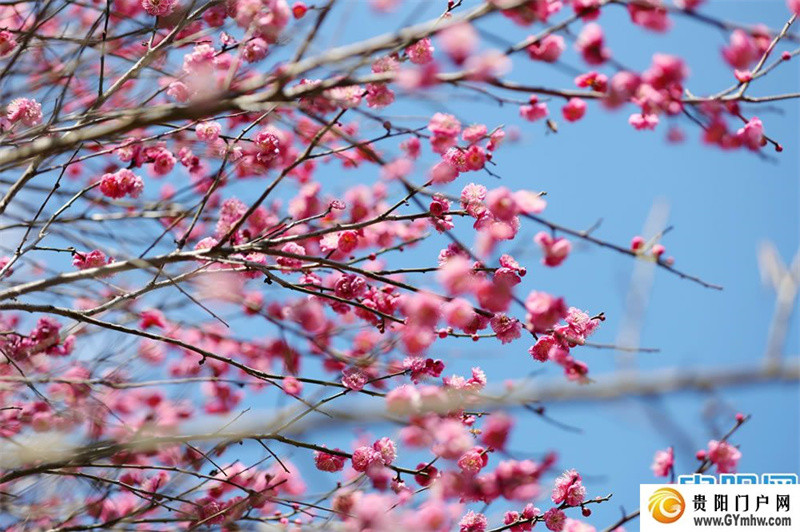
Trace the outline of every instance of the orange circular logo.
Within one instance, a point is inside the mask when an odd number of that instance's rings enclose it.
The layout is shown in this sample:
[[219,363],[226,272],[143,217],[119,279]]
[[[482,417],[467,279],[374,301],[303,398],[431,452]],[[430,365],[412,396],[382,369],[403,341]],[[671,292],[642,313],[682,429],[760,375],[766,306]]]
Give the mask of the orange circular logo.
[[661,523],[667,524],[675,522],[683,515],[685,508],[685,502],[681,494],[676,490],[672,488],[660,488],[651,495],[648,502],[648,509],[655,520]]

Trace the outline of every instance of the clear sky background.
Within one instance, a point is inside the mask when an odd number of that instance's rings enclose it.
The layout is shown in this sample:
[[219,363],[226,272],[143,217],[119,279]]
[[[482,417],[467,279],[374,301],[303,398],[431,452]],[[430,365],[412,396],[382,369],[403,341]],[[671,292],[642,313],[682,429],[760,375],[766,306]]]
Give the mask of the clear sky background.
[[[687,371],[754,366],[762,362],[775,300],[774,291],[761,283],[756,254],[760,242],[773,241],[784,261],[789,263],[799,247],[800,109],[796,101],[760,107],[743,106],[744,115],[762,118],[767,134],[785,146],[782,154],[765,147],[762,158],[748,151],[726,152],[700,143],[700,129],[683,117],[675,122],[686,131],[687,141],[679,146],[666,143],[667,120],[651,132],[637,132],[626,122],[633,106],[612,113],[591,102],[585,119],[570,125],[560,119],[561,100],[551,103],[551,115],[560,125],[558,134],[548,134],[544,122],[529,123],[519,118],[518,108],[442,87],[386,110],[393,123],[422,128],[435,111],[454,113],[465,125],[477,122],[519,130],[519,141],[506,143],[495,156],[497,179],[484,173],[466,174],[447,191],[455,194],[468,182],[548,192],[546,218],[574,229],[586,229],[602,218],[596,237],[623,245],[641,231],[655,202],[669,205],[669,224],[675,227],[662,241],[680,269],[725,287],[723,291],[710,290],[660,270],[655,271],[649,304],[641,317],[641,346],[659,348],[661,352],[636,354],[632,360],[642,372],[669,369]],[[736,411],[754,416],[732,439],[742,449],[741,472],[800,472],[800,390],[796,383],[681,393],[658,398],[546,404],[549,416],[582,432],[563,429],[521,409],[510,449],[514,458],[539,457],[552,449],[559,453],[559,469],[576,468],[583,473],[591,496],[615,494],[611,502],[596,506],[588,521],[600,530],[620,517],[620,505],[631,511],[637,507],[639,484],[655,481],[649,469],[655,450],[675,446],[678,472],[690,472],[698,465],[693,454],[731,426]],[[559,269],[544,268],[531,237],[542,228],[528,222],[517,241],[497,251],[511,253],[530,270],[519,294],[535,289],[563,296],[569,304],[608,317],[592,341],[614,344],[623,323],[629,284],[636,260],[614,252],[576,242],[574,252]],[[699,95],[718,92],[735,82],[731,71],[719,55],[729,33],[685,18],[673,17],[674,29],[662,36],[633,25],[622,7],[610,5],[599,18],[615,59],[636,72],[648,68],[654,51],[684,56],[691,72],[686,86]],[[493,385],[536,373],[535,382],[567,382],[556,365],[536,363],[527,352],[531,342],[526,338],[501,347],[496,340],[436,342],[429,355],[446,360],[446,374],[467,374],[472,366],[481,365]],[[310,53],[397,29],[405,23],[431,19],[444,11],[445,0],[407,2],[396,12],[376,17],[363,0],[342,0],[331,13]],[[784,0],[708,1],[700,12],[741,23],[762,23],[778,29],[789,19]],[[520,53],[507,79],[550,87],[573,88],[574,69],[587,70],[573,51],[571,45],[557,66],[536,64]],[[331,196],[358,181],[372,183],[379,178],[379,168],[371,164],[349,172],[335,162],[321,165],[316,175]],[[534,32],[496,14],[480,22],[483,48],[504,48]],[[753,83],[749,94],[764,95],[800,91],[800,56]],[[574,355],[589,364],[591,375],[601,379],[617,371],[618,354],[582,347]],[[351,449],[354,425],[326,426],[303,436],[305,440]],[[392,258],[392,266],[433,266],[444,237]],[[310,453],[287,448],[314,492],[322,491],[336,477],[315,471]],[[254,338],[270,334],[261,319],[231,319],[232,334],[247,333]],[[225,198],[235,193],[245,202],[261,192],[263,180],[244,180],[225,190]],[[795,312],[784,354],[800,355],[800,329]],[[232,449],[228,456],[245,461],[264,450],[255,445]],[[421,185],[433,160],[428,149],[411,180]],[[273,397],[248,396],[240,407],[274,407]],[[397,138],[377,145],[386,156],[399,154]],[[373,436],[397,435],[396,426],[369,427]],[[384,130],[366,121],[360,133],[364,139]],[[419,461],[401,452],[397,463],[413,468]],[[468,236],[468,220],[456,220],[458,235]],[[491,506],[491,523],[500,523],[502,507]],[[266,69],[287,52],[279,51],[262,65]],[[293,194],[293,183],[280,193]],[[120,350],[117,344],[98,347]],[[463,10],[477,2],[464,1]],[[142,250],[122,250],[129,255]]]
[[[528,123],[518,118],[516,105],[500,106],[488,99],[457,99],[449,89],[437,89],[427,101],[388,110],[394,120],[418,127],[436,110],[454,113],[465,123],[484,122],[490,127],[518,125],[522,140],[497,152],[499,182],[488,175],[469,174],[459,179],[458,188],[471,179],[492,186],[546,190],[548,195],[547,219],[577,229],[586,229],[602,218],[598,237],[624,245],[641,230],[654,203],[662,200],[669,208],[669,224],[675,226],[663,242],[679,268],[725,287],[720,293],[657,270],[649,303],[642,318],[641,346],[660,348],[660,353],[635,355],[635,365],[643,371],[671,368],[685,370],[754,366],[762,361],[775,299],[774,290],[761,283],[756,251],[762,241],[773,241],[785,261],[790,261],[798,248],[798,122],[797,102],[758,108],[744,106],[745,116],[760,116],[767,133],[786,147],[780,155],[765,147],[763,158],[747,151],[727,152],[700,143],[700,129],[684,118],[676,121],[688,135],[683,145],[667,144],[665,120],[652,132],[636,132],[626,121],[634,107],[611,113],[592,103],[584,120],[575,124],[560,123],[560,100],[551,104],[551,114],[560,124],[559,134],[547,134],[544,122]],[[522,412],[511,446],[515,457],[539,456],[546,450],[558,450],[562,468],[576,467],[585,474],[591,496],[614,492],[612,502],[595,507],[589,522],[601,529],[619,518],[621,505],[631,511],[638,505],[638,485],[655,481],[649,469],[655,450],[675,445],[678,473],[695,469],[694,452],[732,425],[735,412],[752,413],[753,419],[732,439],[743,450],[740,472],[799,472],[800,400],[798,385],[772,384],[762,386],[682,393],[645,400],[637,398],[597,403],[548,404],[548,413],[559,421],[581,429],[582,433],[568,432]],[[534,288],[565,296],[567,302],[593,313],[603,310],[608,318],[592,340],[613,343],[620,332],[634,260],[598,247],[580,245],[562,267],[551,270],[540,265],[538,253],[530,238],[541,228],[527,224],[513,253],[530,268],[522,293]],[[658,35],[631,24],[624,9],[611,5],[600,18],[615,59],[637,72],[647,68],[654,51],[684,56],[691,71],[687,85],[696,95],[719,91],[735,81],[719,50],[728,40],[728,33],[678,16],[670,33]],[[447,373],[466,373],[471,365],[480,365],[494,384],[547,368],[537,379],[547,382],[562,378],[555,367],[537,365],[526,352],[529,342],[520,340],[502,348],[495,342],[435,344],[432,354],[448,361]],[[407,2],[399,11],[375,20],[364,2],[344,2],[333,15],[318,44],[339,45],[398,28],[402,21],[424,21],[440,13],[444,2]],[[709,1],[700,12],[740,23],[761,23],[779,29],[789,17],[783,0]],[[520,55],[507,78],[524,83],[570,88],[574,67],[586,70],[570,48],[559,67],[535,64]],[[752,85],[749,94],[762,95],[800,90],[797,58]],[[484,48],[503,47],[502,42],[517,42],[532,32],[496,15],[481,22]],[[616,353],[585,348],[576,350],[576,357],[587,362],[594,376],[603,377],[616,370]],[[422,248],[401,258],[419,266],[433,264],[437,249]],[[800,332],[794,315],[785,353],[797,356]],[[352,440],[349,426],[325,437],[346,444]],[[374,180],[378,170],[366,167],[359,179]],[[380,146],[389,153],[398,153],[396,143]],[[335,168],[321,170],[341,179]]]
[[[724,287],[723,291],[711,290],[656,269],[648,304],[641,316],[640,345],[661,350],[631,357],[642,374],[658,370],[711,371],[715,368],[754,367],[762,362],[775,301],[775,291],[761,282],[756,253],[761,242],[771,241],[787,264],[800,248],[800,108],[797,100],[762,106],[743,106],[744,115],[761,117],[767,134],[785,146],[782,154],[765,147],[761,156],[745,150],[727,152],[701,144],[701,130],[683,116],[674,122],[686,131],[686,142],[676,145],[665,142],[669,121],[663,120],[655,131],[636,131],[626,122],[633,105],[612,113],[591,102],[586,117],[574,125],[561,121],[559,100],[551,103],[551,116],[560,124],[558,134],[549,133],[543,121],[528,123],[518,116],[518,107],[443,86],[385,110],[392,122],[415,128],[425,126],[434,111],[454,113],[464,124],[479,123],[519,131],[519,140],[503,145],[494,158],[499,179],[482,172],[463,175],[446,191],[457,194],[467,182],[547,192],[546,219],[576,229],[587,229],[602,218],[596,237],[623,245],[641,231],[655,203],[669,206],[668,224],[674,227],[662,241],[680,269]],[[794,382],[598,402],[545,403],[549,417],[577,430],[568,430],[520,409],[508,453],[515,458],[538,458],[550,450],[559,453],[557,471],[574,467],[583,474],[590,496],[614,495],[610,502],[594,506],[588,522],[601,530],[638,506],[639,484],[656,481],[649,468],[656,450],[675,446],[677,473],[692,472],[698,465],[693,453],[732,426],[735,412],[750,414],[753,419],[732,438],[742,451],[741,472],[800,472],[800,387]],[[560,268],[544,268],[532,237],[542,228],[526,221],[518,239],[497,251],[511,253],[529,269],[519,294],[536,289],[563,296],[569,304],[607,317],[592,341],[615,344],[625,318],[626,301],[635,259],[576,241],[573,254]],[[673,17],[673,30],[659,35],[633,25],[623,7],[611,5],[599,17],[615,60],[639,73],[648,67],[654,52],[683,56],[690,70],[687,86],[697,96],[717,92],[735,83],[732,71],[719,54],[730,33],[680,16]],[[534,382],[569,384],[554,364],[539,364],[528,355],[529,337],[502,347],[495,339],[436,342],[428,354],[447,363],[446,374],[468,375],[470,367],[481,366],[494,386],[535,373]],[[366,0],[341,0],[327,19],[308,55],[436,17],[444,10],[446,0],[410,0],[393,13],[376,16]],[[710,0],[699,11],[725,20],[780,28],[790,16],[783,0]],[[570,47],[557,65],[536,64],[518,53],[508,80],[550,87],[573,88],[574,74],[589,70],[572,50],[573,35],[566,35]],[[379,179],[380,168],[365,164],[356,171],[342,170],[336,161],[321,164],[316,174],[326,195],[341,193],[356,182],[372,183]],[[506,48],[542,27],[521,28],[498,14],[480,21],[483,48]],[[749,95],[765,95],[800,91],[800,55],[751,85]],[[276,446],[276,452],[291,454],[313,493],[319,493],[341,477],[315,471],[310,451]],[[303,435],[301,439],[352,450],[355,424],[326,424]],[[618,371],[619,355],[613,351],[577,348],[574,356],[588,363],[592,376],[600,380]],[[392,267],[433,266],[446,239],[438,238],[392,258]],[[233,337],[261,338],[275,333],[260,319],[239,317],[230,320]],[[76,357],[95,358],[98,352],[125,353],[130,343],[104,337],[86,340]],[[263,179],[239,180],[223,192],[248,202],[263,190]],[[265,452],[252,441],[232,447],[223,459],[251,464]],[[276,406],[274,393],[247,396],[234,415],[251,406],[250,419]],[[783,355],[800,356],[800,327],[796,308]],[[434,161],[428,149],[410,180],[421,185]],[[396,425],[368,426],[373,437],[397,436]],[[377,144],[386,157],[399,154],[399,138]],[[365,121],[360,133],[364,139],[384,133],[380,125]],[[266,70],[295,48],[294,43],[259,64]],[[412,468],[424,457],[410,456],[402,448],[397,463]],[[142,234],[142,249],[122,249],[115,256],[135,256],[153,241]],[[500,524],[504,507],[498,503],[487,512],[493,525]],[[190,182],[181,168],[168,179],[179,188]],[[469,220],[456,220],[457,234],[470,239]],[[15,247],[21,236],[5,233],[0,247]],[[67,253],[51,259],[67,271]],[[285,198],[297,191],[293,182],[279,192]],[[174,388],[175,395],[198,393],[196,388]],[[381,400],[355,399],[368,405],[381,406]],[[477,0],[465,0],[459,12],[477,4]],[[311,377],[320,371],[303,361]],[[572,9],[568,7],[553,20],[560,21]],[[171,251],[173,243],[167,239],[160,245]],[[282,395],[276,405],[292,404]],[[201,414],[200,424],[215,424]],[[23,204],[18,214],[30,216]],[[536,504],[546,510],[549,499]],[[525,101],[525,94],[507,95]],[[492,456],[491,467],[503,457]],[[156,185],[146,193],[155,197]]]

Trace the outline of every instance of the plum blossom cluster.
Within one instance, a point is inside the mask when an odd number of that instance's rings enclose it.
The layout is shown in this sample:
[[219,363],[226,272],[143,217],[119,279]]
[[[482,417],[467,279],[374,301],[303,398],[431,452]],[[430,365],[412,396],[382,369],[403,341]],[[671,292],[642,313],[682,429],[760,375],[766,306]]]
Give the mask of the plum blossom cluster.
[[177,0],[142,0],[142,6],[147,14],[154,16],[166,16],[171,14],[174,10],[177,4]]
[[[573,307],[567,308],[563,300],[545,293],[533,292],[526,301],[528,312],[528,326],[541,333],[536,342],[529,350],[530,355],[539,362],[551,361],[563,367],[567,379],[583,382],[587,379],[588,368],[586,364],[573,358],[570,352],[576,346],[585,344],[586,338],[593,334],[602,320],[602,316],[592,317],[580,310]],[[557,325],[563,319],[566,323]]]
[[[442,160],[431,168],[430,172],[431,182],[439,184],[449,183],[454,180],[463,172],[475,172],[484,168],[505,136],[505,132],[499,128],[490,133],[484,125],[475,125],[464,128],[455,116],[437,112],[431,119],[428,125],[428,129],[431,133],[430,144],[433,151],[441,155]],[[459,133],[462,141],[467,144],[459,145]]]
[[31,127],[40,124],[42,120],[42,109],[40,103],[33,99],[27,98],[18,98],[9,103],[6,109],[6,118],[11,124],[20,123],[26,126]]
[[555,238],[545,232],[539,232],[533,239],[542,249],[544,257],[541,262],[547,266],[554,267],[561,265],[568,256],[572,247],[570,242],[566,238],[560,237]]
[[[589,89],[601,95],[600,103],[608,109],[617,109],[629,103],[639,107],[640,111],[629,116],[628,122],[637,130],[653,130],[659,125],[662,116],[676,117],[685,110],[684,85],[690,71],[681,58],[663,53],[655,53],[650,68],[640,73],[622,69],[611,76],[593,69],[574,78],[576,87]],[[771,141],[777,151],[782,151],[782,146],[765,136],[763,122],[757,117],[744,117],[736,100],[723,102],[709,99],[698,102],[694,107],[706,118],[702,136],[704,142],[726,149],[746,148],[757,152]],[[732,31],[729,44],[721,49],[721,56],[734,70],[734,77],[742,85],[755,79],[751,67],[768,56],[774,47],[773,36],[764,25],[758,25],[749,31],[738,28]],[[575,48],[589,67],[598,67],[607,63],[611,57],[601,26],[591,21],[583,27],[575,42]],[[667,11],[658,0],[628,4],[632,22],[655,32],[667,32],[671,26]],[[566,48],[563,36],[550,34],[533,40],[526,49],[531,59],[548,63],[557,62]],[[535,94],[530,96],[530,103],[520,106],[520,115],[527,120],[534,121],[547,117],[549,113],[547,105]],[[570,123],[579,120],[586,114],[587,103],[579,97],[570,97],[562,109],[563,118]],[[592,1],[575,1],[572,5],[585,22],[595,20],[600,12],[600,3]],[[671,128],[668,135],[670,141],[681,142],[685,136],[680,129]],[[731,128],[728,124],[728,117],[745,122],[743,126]],[[687,10],[695,9],[700,2],[681,2]],[[780,56],[782,61],[789,61],[794,55],[786,50]],[[796,6],[789,1],[789,9],[796,13]]]
[[[735,473],[743,454],[738,448],[727,441],[730,436],[749,418],[739,412],[735,417],[736,423],[733,428],[725,437],[718,440],[709,440],[707,449],[697,450],[696,457],[701,463],[696,472],[704,472],[714,465],[717,473]],[[672,446],[662,450],[656,451],[651,469],[656,477],[674,477],[675,469],[675,454]]]
[[741,451],[734,446],[725,441],[711,440],[710,439],[707,450],[701,450],[697,452],[697,456],[698,460],[707,460],[715,466],[718,473],[736,473],[738,463],[742,455]]
[[669,256],[665,258],[662,257],[666,251],[666,247],[662,244],[653,242],[648,242],[642,236],[637,235],[632,238],[630,245],[630,250],[639,256],[648,256],[657,261],[663,261],[665,265],[672,266],[675,262],[674,257]]
[[128,196],[132,198],[137,198],[142,192],[144,188],[144,181],[130,170],[126,169],[121,169],[113,173],[107,173],[102,176],[99,183],[99,188],[102,194],[112,199],[119,199]]
[[82,270],[104,266],[113,262],[113,258],[109,258],[100,250],[93,250],[87,253],[83,252],[75,252],[73,258],[73,264],[77,269]]
[[675,463],[673,447],[669,447],[664,450],[660,450],[655,453],[653,464],[651,465],[651,469],[656,477],[667,477],[674,469],[674,463]]
[[[131,165],[134,168],[139,168],[145,166],[156,176],[163,176],[169,174],[173,169],[178,159],[166,146],[163,142],[157,143],[150,145],[143,143],[138,138],[133,137],[128,139],[116,148],[115,152],[120,162]],[[183,162],[183,157],[181,157],[181,163],[185,165]],[[198,125],[199,129],[204,125]],[[214,133],[208,133],[209,136]]]
[[[43,355],[61,357],[69,355],[73,350],[75,343],[75,337],[71,335],[61,338],[61,324],[53,318],[43,317],[38,319],[34,328],[26,335],[15,333],[5,335],[2,339],[3,352],[13,360],[34,362],[46,368],[50,359],[35,355]],[[3,324],[6,330],[16,330],[20,321],[17,318],[4,317]],[[8,415],[12,416],[16,413],[12,409],[2,411]]]
[[7,30],[0,30],[0,57],[6,57],[12,53],[17,47],[18,43],[14,34]]

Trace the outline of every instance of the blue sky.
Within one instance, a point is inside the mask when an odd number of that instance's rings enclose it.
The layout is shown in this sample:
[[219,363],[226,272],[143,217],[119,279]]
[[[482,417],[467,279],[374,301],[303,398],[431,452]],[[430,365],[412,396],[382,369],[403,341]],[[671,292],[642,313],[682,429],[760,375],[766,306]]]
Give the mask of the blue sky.
[[[489,98],[461,98],[449,88],[438,88],[422,99],[401,103],[386,110],[394,123],[420,128],[435,111],[455,113],[464,122],[519,129],[520,141],[505,144],[495,156],[497,178],[477,173],[461,177],[449,191],[455,193],[470,180],[488,185],[548,192],[546,218],[574,229],[586,229],[602,218],[596,237],[625,245],[640,231],[656,201],[668,206],[671,231],[663,241],[679,268],[725,288],[722,292],[711,290],[656,270],[648,305],[641,318],[641,346],[659,348],[661,352],[637,354],[632,360],[642,373],[667,369],[688,371],[751,366],[761,363],[776,295],[761,283],[755,251],[763,240],[773,242],[786,263],[798,249],[800,110],[797,103],[742,108],[747,116],[760,116],[769,135],[784,144],[783,154],[766,149],[763,159],[747,151],[726,152],[700,144],[700,130],[685,119],[677,122],[688,134],[682,145],[666,144],[667,122],[652,132],[637,132],[626,121],[632,107],[611,113],[590,102],[587,117],[575,124],[561,123],[558,134],[548,134],[544,122],[528,123],[519,118],[516,105],[499,106]],[[584,475],[591,496],[615,493],[612,502],[595,506],[589,522],[601,529],[618,518],[621,505],[630,511],[638,505],[638,484],[653,482],[649,467],[655,450],[675,445],[679,473],[695,469],[694,451],[729,428],[737,411],[754,417],[732,440],[743,449],[742,472],[800,472],[800,390],[796,383],[682,393],[651,399],[632,398],[598,403],[555,403],[547,406],[549,416],[582,432],[567,431],[521,411],[509,450],[515,458],[538,457],[551,449],[559,452],[559,468],[578,468]],[[576,242],[575,251],[561,268],[542,267],[532,237],[541,228],[527,222],[517,242],[499,250],[513,253],[529,270],[520,293],[535,289],[564,296],[569,304],[607,316],[593,341],[614,344],[624,320],[626,295],[636,262],[627,256]],[[622,7],[610,6],[600,19],[614,57],[632,70],[644,71],[656,51],[685,57],[690,71],[687,86],[696,94],[719,91],[735,81],[719,54],[728,34],[685,18],[675,18],[673,31],[659,36],[632,25]],[[566,382],[557,368],[532,361],[526,339],[501,347],[494,339],[477,342],[437,342],[429,354],[447,361],[447,374],[467,374],[471,366],[480,365],[494,384],[538,372],[534,382]],[[338,3],[309,53],[397,29],[403,21],[422,21],[438,15],[446,2],[407,2],[398,13],[375,18],[363,0]],[[702,12],[742,23],[762,22],[777,29],[789,18],[783,0],[708,2]],[[574,68],[584,68],[570,48],[559,67],[535,64],[520,53],[508,78],[515,81],[571,89]],[[375,182],[380,169],[365,165],[356,172],[343,171],[334,163],[321,165],[317,175],[327,193],[341,192],[356,181]],[[521,40],[532,32],[498,15],[480,22],[484,49]],[[750,94],[761,95],[800,90],[798,57],[751,86]],[[613,352],[583,348],[574,352],[599,380],[613,374],[619,357]],[[432,266],[445,239],[438,239],[392,259],[395,266]],[[354,426],[326,427],[302,438],[349,449]],[[310,452],[293,453],[314,492],[319,491],[333,478],[313,471]],[[244,201],[260,193],[263,183],[250,180],[231,186],[225,197],[237,192]],[[795,314],[784,354],[797,356],[800,351],[800,328]],[[263,322],[232,321],[234,334],[264,335]],[[412,181],[425,182],[424,170],[434,162],[428,151]],[[396,435],[396,426],[369,427],[374,436]],[[398,138],[378,145],[387,155],[398,154]],[[412,468],[418,461],[401,453],[398,463]],[[382,128],[366,123],[360,133],[366,137]],[[551,113],[559,123],[561,102],[552,102]],[[248,397],[242,408],[268,400]],[[468,236],[466,220],[455,232]],[[247,462],[249,449],[235,456]],[[502,518],[492,508],[492,523]]]
[[[459,101],[442,88],[430,102],[409,105],[389,114],[428,115],[434,110],[453,112],[466,123],[518,125],[522,141],[502,147],[496,159],[500,182],[486,175],[475,178],[488,186],[545,190],[548,194],[547,219],[577,229],[586,229],[602,218],[598,237],[623,244],[640,232],[655,201],[668,204],[671,230],[663,242],[679,268],[725,287],[721,292],[704,288],[661,271],[656,271],[649,304],[642,318],[641,345],[661,349],[660,353],[635,355],[635,364],[642,372],[670,368],[688,371],[758,364],[762,359],[775,298],[772,289],[761,284],[755,250],[762,241],[773,241],[785,261],[790,261],[798,247],[798,104],[791,102],[767,108],[744,107],[746,116],[760,116],[768,133],[786,148],[780,155],[765,148],[766,159],[744,151],[726,152],[700,144],[700,130],[685,119],[677,122],[687,133],[687,141],[679,146],[665,143],[666,122],[652,132],[637,132],[626,121],[632,107],[612,114],[591,103],[586,118],[577,124],[560,124],[559,134],[546,134],[544,123],[523,123],[513,105],[499,107],[489,100]],[[585,474],[591,495],[615,494],[612,502],[595,507],[589,522],[602,529],[620,515],[619,506],[634,510],[638,502],[638,484],[653,482],[649,467],[655,450],[675,445],[679,472],[695,469],[694,451],[731,426],[735,412],[752,413],[753,419],[733,438],[743,451],[741,472],[798,472],[800,404],[797,385],[773,384],[754,387],[683,393],[645,400],[636,398],[598,403],[566,403],[547,406],[551,417],[583,430],[580,434],[562,430],[531,415],[522,414],[510,448],[520,456],[536,456],[549,449],[559,451],[561,467],[576,467]],[[563,295],[569,304],[608,315],[594,341],[613,343],[619,333],[634,260],[596,247],[580,245],[562,267],[549,270],[538,264],[538,256],[529,239],[541,228],[529,225],[523,229],[521,260],[530,268],[524,286]],[[654,51],[684,56],[691,72],[686,85],[696,94],[721,90],[735,81],[720,54],[728,34],[690,20],[675,17],[673,31],[659,36],[632,25],[623,9],[612,5],[600,19],[615,58],[639,72],[647,67]],[[447,371],[466,372],[471,365],[480,364],[494,383],[542,369],[526,354],[527,342],[519,341],[501,349],[494,344],[444,344],[433,353],[449,362]],[[350,1],[330,22],[339,29],[336,45],[393,29],[406,14],[415,20],[429,19],[441,9],[410,1],[401,12],[366,25],[366,4]],[[701,12],[742,23],[762,23],[779,29],[789,16],[782,0],[710,2]],[[533,64],[520,55],[508,79],[547,86],[570,87],[573,74],[568,70]],[[751,95],[798,91],[798,67],[793,61],[752,85]],[[491,34],[515,43],[531,33],[499,16],[481,22],[485,47],[492,47]],[[614,352],[585,349],[575,352],[599,379],[616,369]],[[796,316],[786,343],[786,354],[797,355],[800,345]],[[583,68],[573,52],[562,57],[566,66]],[[562,377],[551,368],[538,378],[548,382]],[[554,102],[550,114],[560,121],[560,102]],[[364,179],[374,179],[374,170],[365,170]],[[418,252],[413,260],[433,262]],[[343,443],[349,441],[348,429],[340,433]],[[411,118],[403,123],[422,125]]]

